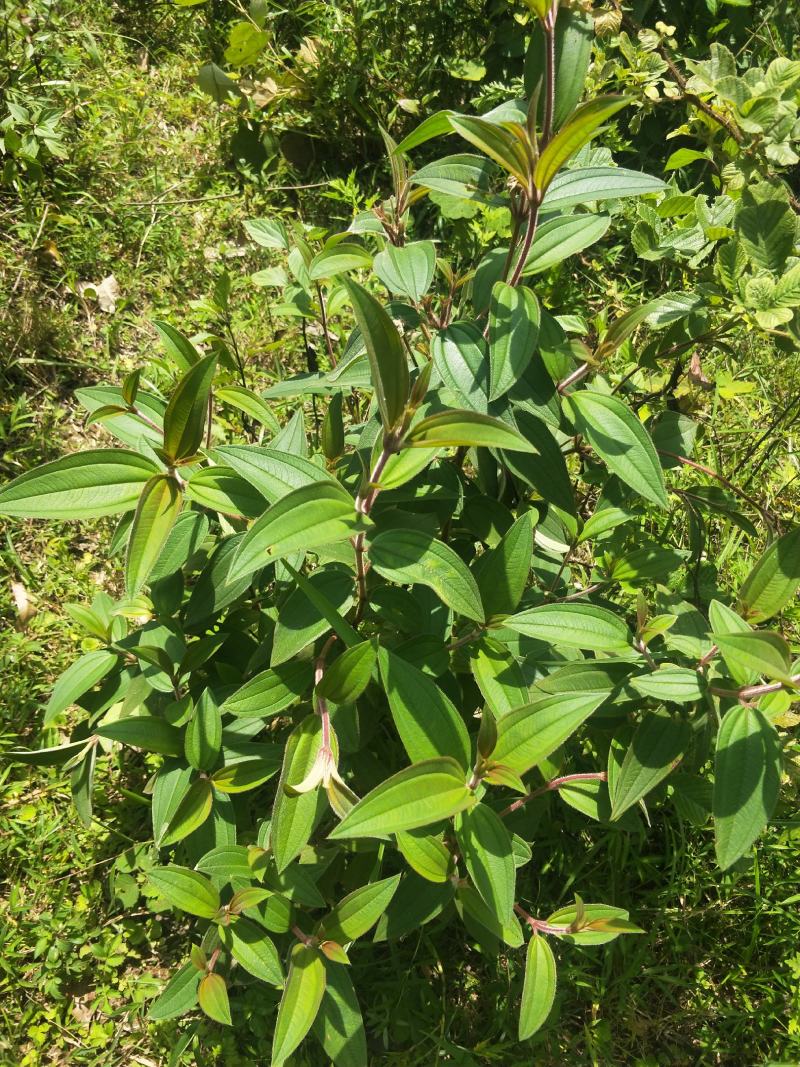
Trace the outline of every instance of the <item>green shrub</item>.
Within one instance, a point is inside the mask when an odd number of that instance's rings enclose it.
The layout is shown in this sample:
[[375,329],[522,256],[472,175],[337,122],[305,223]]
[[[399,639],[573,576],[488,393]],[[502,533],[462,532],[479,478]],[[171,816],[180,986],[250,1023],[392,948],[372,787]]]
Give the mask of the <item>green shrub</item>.
[[[591,27],[583,14],[529,0],[542,34],[527,65],[531,102],[508,101],[484,116],[434,113],[398,145],[387,136],[393,193],[334,235],[271,219],[250,220],[249,236],[282,259],[260,281],[281,291],[275,314],[313,324],[326,369],[290,376],[261,394],[250,388],[236,347],[209,335],[204,353],[169,325],[157,323],[166,359],[113,385],[81,390],[78,398],[122,446],[80,452],[24,474],[0,489],[0,514],[13,518],[83,519],[119,515],[110,550],[124,557],[125,593],[69,608],[94,643],[56,682],[45,710],[46,741],[75,704],[86,712],[65,742],[10,754],[17,761],[68,769],[78,815],[89,823],[97,760],[122,751],[134,789],[151,797],[153,854],[145,888],[155,909],[172,907],[200,920],[182,965],[150,1008],[156,1022],[199,1009],[225,1025],[235,1016],[228,994],[256,979],[280,990],[271,1062],[284,1064],[310,1031],[337,1065],[367,1064],[367,1035],[347,964],[351,944],[371,933],[376,964],[393,967],[382,946],[430,924],[458,924],[489,952],[527,951],[518,1011],[520,1040],[531,1037],[550,1014],[557,989],[553,938],[570,945],[601,945],[640,929],[614,901],[575,901],[555,911],[535,897],[536,825],[552,799],[619,833],[636,833],[656,807],[702,823],[712,811],[719,867],[730,871],[750,850],[779,800],[782,746],[800,676],[786,640],[769,623],[790,603],[800,582],[800,531],[692,458],[699,425],[669,404],[684,374],[702,376],[698,352],[724,336],[730,316],[749,316],[753,327],[797,335],[798,272],[785,189],[767,181],[730,203],[704,237],[710,276],[692,292],[664,292],[619,315],[607,307],[588,324],[539,300],[530,280],[603,238],[620,218],[618,202],[638,199],[634,247],[645,242],[638,225],[676,217],[662,208],[676,193],[659,179],[616,166],[588,143],[628,102],[620,96],[581,97],[590,59]],[[507,211],[511,240],[471,262],[416,232],[415,207],[427,197],[452,217],[460,204]],[[771,528],[770,545],[733,594],[719,587],[705,552],[707,528],[718,521],[758,537],[749,513]],[[420,144],[452,134],[471,145],[415,171],[409,159]],[[324,419],[305,421],[305,399],[326,402]],[[298,409],[282,427],[275,416],[288,401]]]

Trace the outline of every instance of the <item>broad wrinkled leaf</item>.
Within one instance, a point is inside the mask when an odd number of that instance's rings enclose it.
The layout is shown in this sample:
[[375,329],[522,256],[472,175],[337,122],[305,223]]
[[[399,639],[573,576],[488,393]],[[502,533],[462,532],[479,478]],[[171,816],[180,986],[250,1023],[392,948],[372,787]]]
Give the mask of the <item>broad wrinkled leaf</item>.
[[129,511],[135,507],[144,486],[160,469],[153,461],[137,453],[123,449],[98,449],[77,453],[43,465],[25,473],[0,488],[0,515],[22,518],[71,519],[94,518]]
[[221,906],[219,893],[207,877],[188,868],[177,865],[169,865],[165,867],[152,869],[148,874],[148,880],[159,893],[168,900],[171,906],[178,908],[186,913],[204,918],[213,918]]
[[632,644],[631,634],[623,619],[607,609],[586,603],[574,603],[564,604],[552,603],[529,609],[505,619],[503,625],[526,636],[558,646],[599,651],[617,652],[630,648]]
[[634,413],[622,401],[615,397],[583,390],[572,394],[564,401],[572,413],[578,429],[583,433],[610,471],[647,500],[664,508],[668,508],[668,503],[661,465],[649,434]]
[[432,824],[473,806],[475,802],[474,794],[466,787],[464,771],[455,760],[447,757],[423,761],[406,768],[385,780],[355,805],[341,823],[328,834],[329,840],[356,837],[380,837],[402,830],[408,830]]
[[628,103],[628,98],[613,96],[600,96],[580,106],[541,152],[534,171],[534,180],[537,190],[545,192],[558,171],[574,155],[591,139],[602,124]]
[[671,773],[683,756],[690,741],[691,731],[688,723],[660,710],[654,713],[647,713],[638,727],[626,752],[621,768],[611,791],[612,812],[611,819],[616,820]]
[[346,276],[342,281],[352,304],[357,323],[366,346],[371,370],[372,381],[385,431],[391,431],[402,417],[409,394],[409,371],[403,344],[397,329],[386,311],[370,293]]
[[[761,622],[777,614],[790,603],[800,584],[800,527],[796,527],[773,542],[752,569],[739,589],[738,600],[748,619],[754,622]],[[0,497],[0,510],[2,505]]]
[[511,427],[497,418],[471,411],[452,410],[425,417],[413,426],[404,439],[403,447],[420,448],[435,448],[453,446],[468,446],[497,448],[509,451],[532,452],[534,447]]
[[342,486],[331,482],[321,481],[292,491],[272,506],[247,532],[238,547],[229,577],[232,582],[261,568],[276,559],[299,550],[309,550],[348,539],[370,526],[370,519],[356,512],[354,500]]
[[781,769],[780,750],[774,729],[762,712],[753,707],[736,706],[725,714],[717,739],[714,778],[713,807],[717,862],[722,870],[726,870],[745,854],[766,826],[778,799]]
[[208,398],[216,367],[216,354],[210,354],[191,367],[181,379],[173,392],[164,415],[164,451],[175,462],[195,455],[202,445],[208,412]]
[[279,1005],[272,1046],[272,1061],[276,1066],[284,1063],[287,1058],[297,1047],[309,1031],[318,1013],[326,987],[326,966],[318,950],[297,942],[291,950],[288,975],[282,999]]
[[436,262],[435,245],[430,241],[417,241],[400,247],[390,244],[375,257],[374,266],[375,273],[392,294],[407,297],[415,306],[428,291],[433,281]]
[[497,744],[492,754],[492,762],[508,767],[519,775],[524,774],[550,755],[576,731],[606,699],[606,694],[586,693],[582,694],[562,694],[551,696],[512,711],[499,720]]
[[423,584],[433,589],[448,606],[461,615],[479,622],[484,622],[484,612],[477,583],[463,561],[453,549],[432,537],[419,531],[394,529],[378,533],[369,544],[369,558],[375,570],[388,580],[404,584]]
[[518,1034],[520,1041],[529,1038],[541,1028],[550,1013],[555,997],[557,978],[556,961],[551,948],[543,935],[534,935],[529,942],[526,957],[526,964],[518,1027]]
[[511,921],[515,894],[515,869],[511,836],[498,815],[485,804],[480,804],[458,815],[455,821],[455,833],[461,855],[466,865],[470,878],[486,904],[502,925]]
[[493,287],[489,315],[490,400],[494,400],[503,395],[518,381],[529,364],[538,342],[540,315],[538,302],[534,294],[524,286],[514,288],[501,280]]
[[168,537],[181,510],[183,499],[177,484],[171,476],[159,474],[152,477],[143,488],[135,513],[128,543],[125,570],[126,593],[130,596],[135,596],[146,582],[166,543]]
[[375,924],[388,906],[397,888],[400,878],[399,874],[361,887],[347,895],[321,920],[320,939],[331,940],[343,945],[355,940],[369,931]]
[[470,765],[470,742],[466,727],[458,711],[433,680],[398,655],[382,648],[379,653],[381,677],[397,731],[411,761],[416,762],[440,756],[452,756],[466,770]]

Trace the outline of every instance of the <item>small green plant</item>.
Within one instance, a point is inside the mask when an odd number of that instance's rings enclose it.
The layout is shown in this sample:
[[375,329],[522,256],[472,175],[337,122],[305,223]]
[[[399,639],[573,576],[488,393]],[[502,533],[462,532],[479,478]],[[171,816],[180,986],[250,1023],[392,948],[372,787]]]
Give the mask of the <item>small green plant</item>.
[[[47,741],[72,706],[85,711],[67,741],[9,754],[22,763],[64,766],[80,818],[90,821],[97,760],[120,752],[139,794],[150,795],[154,865],[147,865],[146,890],[156,908],[175,908],[202,921],[179,968],[150,1008],[156,1022],[199,1009],[223,1025],[235,1018],[229,992],[255,979],[278,990],[271,1063],[286,1064],[310,1032],[337,1066],[367,1065],[367,1032],[348,968],[351,946],[371,932],[376,960],[392,966],[381,947],[432,922],[459,924],[488,951],[526,951],[517,1036],[526,1041],[547,1021],[557,993],[554,944],[601,945],[640,929],[614,901],[575,901],[554,911],[535,896],[536,824],[552,802],[569,804],[590,821],[637,833],[650,808],[675,809],[700,822],[712,811],[719,867],[732,869],[765,829],[779,796],[782,737],[800,686],[800,669],[778,629],[762,628],[789,604],[800,584],[800,532],[691,457],[699,426],[642,386],[658,363],[716,340],[720,290],[662,294],[622,314],[600,313],[589,327],[548,309],[533,288],[536,276],[602,238],[614,221],[599,205],[666,194],[663,181],[591,158],[588,143],[627,103],[615,95],[581,101],[592,41],[584,14],[541,0],[528,0],[539,34],[528,67],[529,101],[510,100],[482,117],[448,111],[432,115],[398,145],[386,133],[393,192],[333,235],[266,218],[248,222],[249,236],[285,261],[262,281],[281,288],[280,314],[314,326],[325,368],[288,377],[262,394],[252,390],[230,330],[207,335],[204,353],[166,322],[156,324],[167,358],[112,385],[78,391],[81,402],[122,445],[80,452],[25,473],[0,489],[0,514],[13,518],[82,519],[119,515],[111,552],[124,556],[124,594],[68,608],[90,644],[55,684],[44,714]],[[735,293],[768,273],[776,292],[798,268],[772,217],[789,209],[755,190],[752,212],[716,253]],[[508,210],[510,240],[468,264],[416,232],[427,216],[413,210],[430,196]],[[717,519],[757,537],[748,509],[771,528],[771,543],[733,594],[702,582],[706,526]],[[457,152],[415,170],[410,155],[427,140],[457,135],[479,153]],[[633,372],[618,373],[613,360],[647,329],[650,340]],[[214,294],[213,320],[229,324],[227,275]],[[306,426],[307,397],[326,401],[324,417]],[[276,417],[288,400],[299,406],[283,426]],[[775,319],[754,314],[753,325],[770,330]]]

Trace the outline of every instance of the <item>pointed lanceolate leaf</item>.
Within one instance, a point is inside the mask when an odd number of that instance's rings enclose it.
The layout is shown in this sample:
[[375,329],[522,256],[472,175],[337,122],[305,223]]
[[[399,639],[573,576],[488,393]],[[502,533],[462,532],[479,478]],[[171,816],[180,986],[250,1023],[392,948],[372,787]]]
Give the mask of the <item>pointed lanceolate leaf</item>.
[[557,978],[555,955],[543,935],[534,935],[529,942],[526,957],[526,964],[518,1028],[519,1040],[525,1040],[533,1035],[545,1022],[552,1008],[555,997]]
[[316,689],[318,696],[332,701],[337,704],[352,704],[363,692],[369,683],[377,654],[376,645],[371,641],[364,641],[347,649],[334,661],[326,667],[324,674]]
[[0,487],[0,515],[21,518],[74,519],[93,518],[129,511],[135,507],[144,486],[152,476],[159,473],[159,467],[151,460],[135,452],[122,449],[99,449],[77,453],[33,469]]
[[736,632],[728,634],[715,634],[715,641],[731,673],[735,674],[739,671],[748,672],[773,680],[790,681],[791,652],[787,643],[781,635],[771,632]]
[[363,1019],[351,978],[346,967],[334,965],[326,968],[327,978],[325,992],[319,1011],[312,1028],[326,1055],[338,1067],[364,1067],[368,1062],[368,1056]]
[[736,706],[725,714],[717,739],[714,778],[713,807],[717,862],[724,871],[745,854],[766,826],[778,799],[781,769],[780,750],[775,731],[762,712],[753,707]]
[[455,832],[460,852],[472,881],[487,906],[501,924],[511,922],[515,893],[515,870],[511,835],[497,814],[485,804],[479,804],[469,810],[462,813],[455,819]]
[[180,755],[183,750],[181,732],[175,727],[159,716],[145,714],[132,716],[101,723],[93,729],[97,735],[122,744],[165,755]]
[[202,445],[208,412],[208,398],[216,367],[216,355],[212,354],[201,359],[179,381],[171,397],[164,415],[164,451],[175,462],[195,455]]
[[229,576],[229,582],[246,576],[278,558],[299,550],[309,550],[348,539],[369,526],[369,520],[356,512],[354,500],[342,486],[335,482],[321,481],[293,491],[273,505],[247,532],[239,545]]
[[218,758],[222,740],[222,722],[220,708],[207,689],[199,699],[194,714],[186,727],[185,740],[185,754],[188,761],[196,770],[207,771],[212,769]]
[[354,837],[379,837],[404,830],[430,825],[473,806],[475,802],[474,794],[466,787],[464,770],[452,758],[438,758],[424,761],[413,765],[388,778],[356,804],[340,824],[331,831],[328,839],[340,839]]
[[582,390],[565,398],[565,405],[573,412],[577,428],[583,433],[610,471],[647,500],[666,508],[668,503],[661,465],[649,434],[631,409],[616,397]]
[[373,927],[388,906],[399,884],[400,875],[395,875],[389,878],[364,886],[347,895],[322,919],[319,937],[324,940],[331,940],[343,945],[361,937]]
[[404,439],[403,447],[422,448],[432,448],[453,446],[498,448],[509,451],[534,452],[534,447],[509,425],[498,419],[474,411],[450,410],[426,417],[416,423]]
[[[773,542],[748,575],[739,590],[738,600],[748,619],[754,622],[761,622],[775,615],[788,605],[800,585],[800,525]],[[0,511],[2,511],[2,500],[0,496]]]
[[560,168],[588,142],[603,123],[628,103],[627,98],[616,96],[601,96],[581,105],[541,152],[534,171],[534,183],[541,193],[545,192]]
[[464,722],[454,705],[432,679],[402,658],[386,649],[381,649],[379,655],[381,677],[398,733],[410,759],[415,762],[440,756],[452,756],[466,770],[470,764],[470,741]]
[[540,313],[538,302],[532,291],[524,286],[513,287],[500,280],[493,286],[489,314],[490,400],[494,400],[506,393],[525,372],[536,349],[539,335]]
[[477,583],[460,556],[448,546],[429,535],[419,531],[394,529],[384,531],[375,536],[369,544],[369,558],[374,569],[388,580],[404,584],[423,584],[433,589],[446,604],[459,614],[479,622],[484,622],[484,612]]
[[183,840],[205,823],[211,813],[214,799],[214,790],[209,778],[198,778],[190,787],[165,829],[158,842],[160,847],[165,847]]
[[365,289],[350,278],[344,277],[342,283],[351,301],[356,319],[366,347],[371,369],[372,382],[385,430],[390,431],[395,427],[402,417],[409,395],[409,375],[407,359],[398,330],[381,304]]
[[512,711],[498,721],[498,740],[492,755],[492,762],[507,767],[521,776],[553,752],[576,731],[605,700],[607,694],[589,693],[585,694],[568,694],[553,696],[519,708]]
[[474,567],[487,618],[510,614],[516,609],[528,582],[533,552],[533,517],[536,513],[526,512],[517,518],[511,528],[506,532],[498,545],[481,557]]
[[326,967],[321,954],[312,947],[298,943],[291,949],[289,971],[283,995],[280,1003],[273,1037],[272,1062],[275,1067],[280,1067],[297,1047],[309,1031],[317,1015],[326,988]]
[[460,115],[450,115],[451,128],[471,144],[497,163],[512,176],[516,177],[523,186],[527,186],[528,178],[529,162],[522,144],[510,130],[499,124],[476,116]]
[[674,717],[666,712],[660,711],[651,714],[647,713],[635,732],[611,791],[612,812],[611,819],[615,820],[653,789],[670,774],[684,754],[691,738],[690,726],[685,720]]
[[227,1025],[232,1025],[229,1000],[226,983],[220,974],[208,973],[201,979],[198,989],[198,1000],[201,1008],[208,1017],[217,1022]]
[[320,802],[318,790],[291,795],[286,788],[302,782],[314,766],[321,744],[320,721],[317,715],[308,715],[294,730],[287,741],[282,772],[276,792],[270,838],[278,873],[283,871],[307,843],[315,823]]
[[119,655],[106,649],[97,649],[86,653],[67,668],[56,681],[45,709],[43,726],[48,727],[55,718],[109,674],[119,661]]
[[590,604],[554,604],[544,605],[521,612],[506,619],[504,625],[526,636],[558,646],[596,651],[618,652],[631,647],[632,640],[630,632],[623,619],[609,610]]
[[220,908],[220,896],[208,877],[197,872],[178,865],[170,865],[162,868],[155,868],[148,873],[148,879],[158,892],[168,900],[170,904],[189,914],[205,918],[212,918]]
[[167,539],[181,510],[183,499],[175,479],[165,473],[153,476],[143,488],[135,513],[128,543],[125,571],[126,591],[129,596],[135,596],[146,582],[165,545]]
[[220,927],[221,938],[233,957],[249,974],[271,985],[281,987],[283,983],[283,973],[277,949],[262,927],[244,916],[240,916],[225,927]]

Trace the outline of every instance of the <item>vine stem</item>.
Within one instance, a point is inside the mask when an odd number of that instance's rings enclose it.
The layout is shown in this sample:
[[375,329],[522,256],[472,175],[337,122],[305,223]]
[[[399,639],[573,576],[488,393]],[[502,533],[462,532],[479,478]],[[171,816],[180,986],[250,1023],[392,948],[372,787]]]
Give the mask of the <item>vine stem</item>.
[[556,791],[572,783],[583,781],[607,781],[607,774],[604,770],[600,772],[586,772],[567,775],[555,778],[538,788],[512,802],[511,804],[500,812],[500,816],[504,817],[519,810],[530,801],[552,791]]

